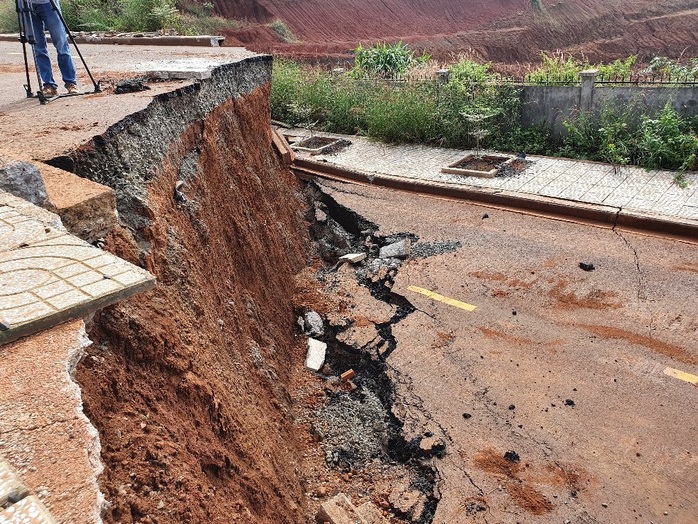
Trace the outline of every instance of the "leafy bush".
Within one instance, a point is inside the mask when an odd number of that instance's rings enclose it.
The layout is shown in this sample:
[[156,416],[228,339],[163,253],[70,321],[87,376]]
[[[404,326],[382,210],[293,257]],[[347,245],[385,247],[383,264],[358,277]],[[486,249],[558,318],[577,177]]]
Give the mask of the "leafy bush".
[[637,61],[637,57],[635,54],[624,59],[617,59],[610,64],[598,64],[593,67],[598,69],[600,76],[608,78],[626,78],[630,76],[634,65]]
[[154,31],[162,29],[169,29],[173,28],[179,24],[179,13],[176,7],[174,0],[121,0],[121,12],[116,24],[118,30],[125,31]]
[[654,57],[648,66],[643,72],[650,74],[654,74],[671,78],[677,78],[685,77],[694,79],[698,78],[698,58],[691,58],[686,63],[682,64],[667,57]]
[[188,0],[180,4],[181,12],[178,10],[176,0],[64,0],[60,3],[69,28],[76,30],[97,31],[115,30],[133,32],[153,31],[173,29],[182,34],[212,34],[227,29],[235,29],[241,26],[241,21],[225,19],[214,14],[214,5],[208,1],[201,4]]
[[274,58],[271,94],[270,100],[272,109],[272,118],[293,124],[296,123],[293,109],[299,98],[299,93],[301,86],[305,84],[305,79],[302,74],[300,66],[295,62],[281,58]]
[[682,118],[669,103],[655,116],[648,116],[641,99],[620,105],[607,105],[594,113],[578,112],[564,122],[568,134],[560,141],[553,139],[551,130],[545,127],[523,128],[520,124],[521,106],[520,89],[491,72],[489,66],[464,60],[454,65],[448,82],[428,81],[395,82],[390,80],[362,78],[350,73],[332,73],[300,65],[288,60],[275,59],[271,98],[273,118],[295,124],[306,125],[332,132],[364,134],[388,142],[414,142],[461,148],[492,147],[502,151],[551,154],[609,162],[615,165],[635,164],[647,167],[686,170],[698,168],[698,137],[695,129],[698,119],[690,120]]
[[648,168],[663,168],[667,167],[677,169],[681,172],[698,168],[697,156],[698,152],[698,137],[695,131],[689,127],[687,121],[678,114],[671,104],[667,103],[658,115],[654,118],[643,115],[637,134],[637,144],[639,163]]
[[425,85],[417,83],[409,83],[395,90],[391,85],[377,84],[372,96],[367,101],[364,111],[367,135],[389,142],[412,142],[431,143],[439,139],[439,127],[435,118],[436,100],[434,96],[428,96]]
[[268,25],[279,37],[283,42],[289,43],[294,41],[294,37],[291,31],[288,27],[282,20],[276,19]]
[[393,44],[378,43],[371,47],[364,48],[361,44],[354,50],[355,58],[355,63],[353,71],[353,75],[357,77],[394,77],[404,74],[413,66],[424,63],[429,60],[429,55],[423,54],[419,57],[415,57],[414,52],[410,49],[408,45],[400,41],[400,42]]
[[0,33],[15,33],[19,31],[18,19],[14,0],[0,0]]
[[566,85],[576,85],[579,81],[579,72],[589,67],[588,61],[581,62],[570,56],[566,57],[561,51],[550,55],[543,53],[541,55],[541,65],[528,75],[529,82],[545,84],[551,82]]
[[680,172],[698,168],[698,136],[688,120],[681,117],[669,102],[656,116],[649,116],[637,102],[623,107],[608,105],[595,114],[581,112],[563,123],[568,131],[561,153],[565,155],[603,161],[618,165],[631,164],[639,165],[649,169],[676,169]]

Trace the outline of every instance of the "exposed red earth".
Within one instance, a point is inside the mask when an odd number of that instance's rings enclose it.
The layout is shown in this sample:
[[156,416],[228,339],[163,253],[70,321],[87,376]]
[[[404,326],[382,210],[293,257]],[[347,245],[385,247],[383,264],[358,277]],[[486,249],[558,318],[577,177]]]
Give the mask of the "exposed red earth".
[[[561,50],[599,61],[639,54],[641,58],[657,55],[680,56],[695,56],[698,51],[698,3],[691,0],[617,0],[543,1],[541,10],[534,9],[529,0],[494,0],[485,2],[466,0],[388,0],[380,2],[356,0],[258,0],[251,2],[236,0],[215,0],[216,11],[227,17],[248,20],[250,24],[227,35],[229,44],[243,44],[257,51],[270,51],[311,58],[330,57],[349,57],[348,52],[360,42],[391,41],[403,40],[440,58],[446,58],[453,53],[471,53],[495,62],[527,62],[539,59],[541,51]],[[267,24],[278,19],[285,23],[295,38],[295,42],[285,43]]]

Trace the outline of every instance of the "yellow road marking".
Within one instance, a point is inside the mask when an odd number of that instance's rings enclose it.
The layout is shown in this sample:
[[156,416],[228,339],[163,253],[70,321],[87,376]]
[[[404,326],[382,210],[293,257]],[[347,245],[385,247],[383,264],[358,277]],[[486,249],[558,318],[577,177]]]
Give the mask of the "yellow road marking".
[[476,306],[451,298],[444,296],[440,294],[420,287],[414,286],[409,286],[408,290],[422,294],[434,300],[440,301],[449,305],[471,312],[475,310]]
[[698,386],[698,376],[678,370],[673,368],[668,367],[664,369],[664,374],[693,384]]

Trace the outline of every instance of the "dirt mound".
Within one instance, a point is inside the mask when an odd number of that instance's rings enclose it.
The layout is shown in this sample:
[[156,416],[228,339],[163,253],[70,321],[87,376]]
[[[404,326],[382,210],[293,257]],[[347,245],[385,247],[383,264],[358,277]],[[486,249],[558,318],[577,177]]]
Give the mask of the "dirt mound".
[[326,56],[343,57],[360,42],[391,41],[401,39],[440,58],[447,58],[452,53],[469,52],[495,62],[538,61],[541,51],[561,50],[585,56],[594,61],[611,59],[636,54],[642,55],[695,56],[698,52],[694,29],[698,23],[698,8],[693,0],[654,1],[644,0],[584,0],[576,2],[542,2],[543,8],[537,11],[525,0],[495,0],[488,2],[462,2],[451,0],[386,0],[382,2],[361,2],[357,0],[300,0],[296,2],[281,0],[259,0],[243,7],[238,0],[217,0],[217,9],[226,16],[242,17],[262,23],[275,19],[284,21],[298,42],[291,44],[282,43],[270,33],[258,34],[259,38],[245,42],[256,50],[287,53],[306,58]]

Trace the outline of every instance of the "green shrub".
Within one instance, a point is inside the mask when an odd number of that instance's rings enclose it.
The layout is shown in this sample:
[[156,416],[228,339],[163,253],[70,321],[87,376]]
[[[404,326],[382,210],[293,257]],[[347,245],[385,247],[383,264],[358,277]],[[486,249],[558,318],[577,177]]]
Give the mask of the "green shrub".
[[120,4],[121,8],[120,15],[117,20],[117,29],[123,31],[154,31],[162,29],[169,29],[173,28],[179,24],[179,13],[176,8],[174,0],[121,0]]
[[293,124],[295,124],[295,116],[293,112],[293,107],[298,101],[301,85],[305,80],[302,74],[300,66],[295,62],[281,58],[275,58],[273,64],[271,98],[270,99],[272,110],[272,118]]
[[461,148],[492,147],[502,151],[551,154],[609,162],[615,165],[635,164],[647,167],[686,170],[698,168],[698,138],[695,130],[698,120],[683,119],[669,103],[654,117],[647,116],[641,99],[621,105],[607,105],[594,113],[578,112],[564,122],[567,132],[562,141],[554,140],[550,128],[538,127],[526,129],[520,125],[521,108],[520,87],[504,81],[490,71],[489,66],[465,61],[453,66],[449,82],[442,84],[436,81],[402,82],[357,77],[353,74],[332,73],[298,65],[290,60],[276,59],[274,65],[271,97],[273,118],[332,132],[364,134],[387,142],[414,142]]
[[688,126],[688,122],[679,115],[669,102],[655,118],[643,115],[637,134],[637,143],[639,163],[648,168],[668,168],[677,169],[681,172],[698,168],[697,158],[698,150],[698,137],[695,131]]
[[654,57],[648,66],[643,72],[649,74],[653,74],[665,77],[674,78],[684,78],[694,79],[698,78],[698,58],[691,58],[681,65],[678,61],[665,57]]
[[393,77],[405,74],[411,67],[427,62],[430,58],[426,54],[416,57],[408,45],[400,41],[394,44],[378,43],[371,47],[364,47],[360,44],[354,51],[355,57],[353,76],[358,77]]
[[439,139],[439,127],[434,117],[436,112],[436,99],[428,93],[428,86],[418,83],[409,83],[394,89],[390,84],[376,84],[376,90],[368,100],[364,112],[367,135],[389,142],[397,143],[404,142],[411,142],[432,143]]
[[295,40],[293,35],[291,31],[288,27],[282,20],[276,19],[269,24],[269,26],[279,37],[283,42],[289,43]]
[[613,78],[626,78],[630,76],[634,65],[637,61],[637,57],[635,54],[624,59],[618,59],[610,64],[598,64],[594,67],[598,69],[600,77]]
[[17,14],[14,0],[0,0],[0,33],[17,33],[19,29]]
[[547,54],[542,52],[541,57],[541,65],[528,75],[529,82],[545,84],[551,82],[563,85],[576,85],[579,81],[579,72],[589,67],[589,63],[579,61],[570,56],[566,58],[563,53]]

